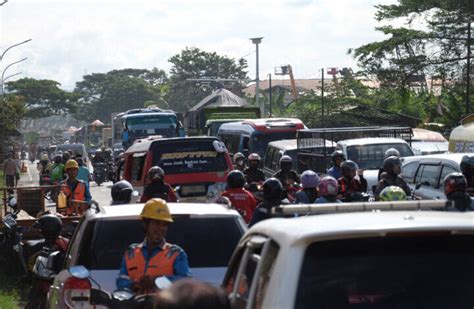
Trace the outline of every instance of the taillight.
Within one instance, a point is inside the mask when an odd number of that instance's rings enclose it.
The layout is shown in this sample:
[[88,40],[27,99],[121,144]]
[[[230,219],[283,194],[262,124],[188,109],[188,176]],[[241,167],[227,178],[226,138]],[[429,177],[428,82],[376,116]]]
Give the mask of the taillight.
[[82,279],[74,277],[69,277],[65,282],[63,287],[64,295],[64,300],[67,307],[74,308],[85,308],[91,307],[89,301],[91,285],[90,281],[86,278]]

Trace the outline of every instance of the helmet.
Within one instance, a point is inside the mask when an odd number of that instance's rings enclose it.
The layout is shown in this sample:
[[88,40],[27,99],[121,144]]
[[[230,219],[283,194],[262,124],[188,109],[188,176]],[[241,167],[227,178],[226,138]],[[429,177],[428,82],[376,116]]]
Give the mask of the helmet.
[[280,158],[279,163],[280,168],[285,171],[289,171],[291,169],[292,165],[292,161],[293,161],[291,157],[287,155],[285,155]]
[[78,163],[76,163],[78,162],[72,159],[71,159],[67,161],[65,165],[65,170],[67,171],[69,169],[73,168],[78,169],[79,167]]
[[84,165],[83,164],[83,160],[82,157],[77,157],[74,159],[78,164],[80,166]]
[[447,175],[444,179],[444,191],[446,196],[454,192],[461,191],[461,192],[465,192],[467,188],[467,183],[466,179],[463,174],[458,172],[454,172]]
[[113,202],[130,203],[133,190],[133,188],[131,184],[127,181],[125,180],[124,180],[116,182],[112,187],[111,190],[111,195]]
[[230,188],[240,188],[244,187],[245,183],[245,177],[243,173],[241,171],[237,170],[234,170],[230,172],[227,177],[227,186]]
[[153,181],[153,180],[158,179],[163,179],[165,174],[162,168],[158,166],[152,166],[148,171],[148,178]]
[[351,179],[355,177],[358,166],[355,162],[351,160],[346,160],[348,161],[344,161],[341,165],[341,171],[343,176]]
[[62,230],[63,226],[62,220],[58,217],[52,214],[45,214],[38,219],[34,225],[34,228],[38,229],[46,240],[50,240],[52,241],[58,238]]
[[237,160],[240,159],[244,160],[245,158],[245,156],[240,152],[238,152],[234,154],[233,158],[233,162],[236,163]]
[[339,157],[342,161],[345,161],[345,157],[342,151],[341,150],[337,150],[335,151],[331,154],[331,158],[334,163],[336,163],[336,161]]
[[269,178],[264,182],[263,187],[263,199],[266,200],[272,201],[281,200],[283,193],[283,187],[280,181],[276,178]]
[[120,159],[124,158],[125,154],[124,152],[120,152],[118,156],[119,160]]
[[460,168],[463,174],[470,174],[474,172],[474,156],[463,156],[463,157],[460,164]]
[[150,219],[163,221],[168,222],[173,222],[170,211],[165,200],[157,198],[152,198],[146,202],[140,216],[143,219]]
[[393,148],[390,148],[385,151],[384,158],[389,158],[387,157],[394,156],[400,158],[400,153],[397,149]]
[[301,175],[301,182],[302,186],[304,189],[309,188],[316,188],[318,185],[320,180],[318,174],[311,170],[305,170]]
[[336,179],[330,176],[324,176],[320,181],[318,185],[319,194],[322,196],[333,196],[337,195],[338,189],[338,183]]
[[401,159],[395,156],[390,156],[386,158],[383,163],[383,168],[387,173],[392,174],[400,174],[401,170]]
[[48,161],[49,159],[49,158],[47,154],[42,154],[40,160],[43,161]]
[[381,192],[379,196],[380,201],[402,201],[406,200],[406,195],[403,189],[397,186],[386,186]]
[[62,156],[60,155],[56,155],[54,158],[54,162],[57,164],[61,163],[62,161]]
[[248,161],[259,161],[260,163],[261,159],[261,158],[259,154],[255,153],[251,153],[248,157]]

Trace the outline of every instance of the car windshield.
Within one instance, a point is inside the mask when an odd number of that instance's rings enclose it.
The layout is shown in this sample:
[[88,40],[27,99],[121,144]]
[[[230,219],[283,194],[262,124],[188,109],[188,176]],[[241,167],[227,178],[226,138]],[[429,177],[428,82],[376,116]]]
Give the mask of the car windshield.
[[296,137],[296,130],[294,131],[284,132],[262,133],[255,133],[252,137],[250,141],[251,147],[252,152],[255,152],[263,155],[269,142],[282,140],[295,139]]
[[[237,217],[228,216],[214,217],[197,217],[183,216],[174,218],[174,222],[169,227],[166,237],[167,242],[178,245],[183,248],[188,257],[190,267],[226,267],[229,261],[234,249],[243,233]],[[93,270],[119,269],[125,251],[130,244],[143,242],[144,238],[143,224],[139,219],[122,220],[93,220],[88,223],[81,246],[78,264]]]
[[213,172],[224,172],[230,168],[225,158],[225,153],[216,151],[213,142],[216,140],[193,140],[183,139],[181,140],[171,140],[154,144],[153,157],[153,164],[163,168],[166,175],[188,173]]
[[401,157],[413,156],[414,154],[411,148],[407,144],[399,143],[391,143],[387,144],[379,144],[357,145],[347,147],[347,156],[349,160],[355,161],[358,165],[360,169],[379,169],[383,164],[384,159],[385,151],[391,148],[397,149],[400,153]]
[[388,238],[371,238],[342,240],[314,243],[308,246],[300,273],[295,308],[427,308],[472,308],[474,304],[474,254],[474,235],[462,235],[454,236],[437,233],[423,235],[411,235]]

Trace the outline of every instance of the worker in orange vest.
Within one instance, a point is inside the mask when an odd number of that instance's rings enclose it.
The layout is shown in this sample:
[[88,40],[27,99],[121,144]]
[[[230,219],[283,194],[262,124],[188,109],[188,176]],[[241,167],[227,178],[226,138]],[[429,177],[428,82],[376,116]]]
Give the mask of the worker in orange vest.
[[[85,182],[77,179],[78,172],[79,166],[75,160],[71,159],[66,162],[65,167],[65,171],[68,177],[61,184],[61,191],[65,194],[67,199],[67,203],[66,214],[70,215],[74,213],[81,214],[86,206],[91,204],[92,198],[88,187]],[[79,206],[81,210],[77,210]]]
[[190,273],[187,256],[183,249],[176,245],[167,243],[165,239],[169,224],[173,222],[167,203],[163,199],[153,198],[146,202],[140,216],[143,222],[145,233],[145,239],[142,243],[130,245],[124,255],[121,266],[119,276],[116,282],[118,290],[126,288],[131,289],[138,294],[146,294],[151,293],[155,289],[154,280],[159,277],[165,276],[171,281],[189,276]]

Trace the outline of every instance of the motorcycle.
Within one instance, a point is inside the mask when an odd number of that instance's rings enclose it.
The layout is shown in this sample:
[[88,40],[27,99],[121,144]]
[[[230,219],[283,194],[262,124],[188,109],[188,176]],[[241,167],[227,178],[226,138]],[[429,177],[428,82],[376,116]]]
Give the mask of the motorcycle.
[[99,186],[104,182],[106,181],[107,167],[105,163],[99,162],[94,164],[94,171],[93,176],[94,174],[94,180]]
[[116,181],[116,167],[113,161],[109,161],[107,164],[107,169],[108,173],[107,174],[108,180],[113,182],[114,184]]
[[22,228],[17,225],[17,215],[20,211],[17,207],[16,199],[11,195],[7,200],[8,205],[14,212],[9,212],[2,218],[2,226],[0,230],[0,263],[1,273],[10,276],[14,276],[25,277],[27,274],[27,270],[26,263],[24,258],[22,238],[23,237]]
[[[110,293],[104,291],[94,279],[90,277],[90,273],[88,269],[80,265],[71,267],[68,269],[70,274],[75,278],[81,280],[87,280],[90,285],[90,281],[94,282],[97,286],[97,288],[91,288],[89,296],[86,298],[91,305],[100,305],[109,308],[148,308],[153,306],[153,297],[149,294],[141,295],[137,295],[130,290],[126,289],[120,289]],[[157,289],[161,290],[170,286],[171,282],[165,277],[159,277],[154,281]],[[65,300],[68,304],[74,301],[83,301],[85,297],[81,296],[76,297],[71,297],[71,299],[66,298]]]

